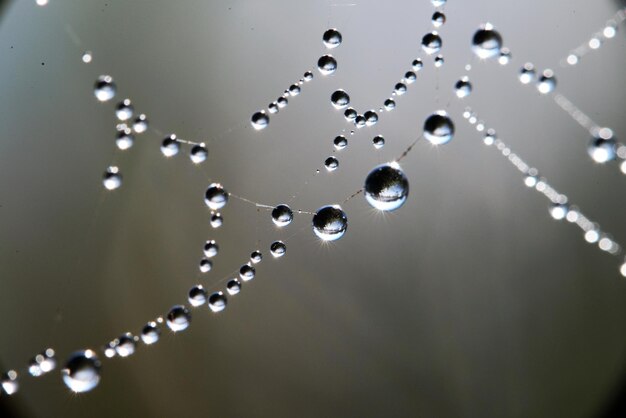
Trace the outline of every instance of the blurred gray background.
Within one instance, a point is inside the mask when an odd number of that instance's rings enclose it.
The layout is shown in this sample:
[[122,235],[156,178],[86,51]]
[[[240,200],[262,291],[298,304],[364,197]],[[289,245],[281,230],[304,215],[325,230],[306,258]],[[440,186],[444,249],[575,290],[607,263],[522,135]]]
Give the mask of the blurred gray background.
[[[327,1],[52,1],[45,7],[23,0],[3,4],[0,25],[0,270],[0,361],[4,369],[23,368],[33,355],[52,345],[63,362],[76,348],[99,347],[126,331],[137,333],[145,323],[185,300],[188,287],[197,283],[216,291],[257,247],[265,253],[256,276],[219,316],[204,307],[194,310],[191,328],[177,336],[164,329],[162,340],[126,359],[103,360],[102,382],[95,391],[75,397],[64,386],[57,371],[36,379],[22,372],[20,393],[0,401],[11,415],[34,417],[267,417],[596,417],[604,413],[618,394],[625,364],[626,283],[617,270],[622,261],[586,243],[577,227],[550,219],[545,198],[524,186],[520,174],[494,150],[482,145],[481,136],[459,116],[469,104],[508,144],[620,242],[626,244],[624,177],[616,165],[597,166],[585,154],[589,136],[548,98],[517,82],[516,71],[527,61],[557,71],[558,89],[600,125],[609,126],[623,139],[626,59],[623,25],[615,39],[583,58],[576,68],[562,68],[558,63],[604,25],[619,7],[613,1],[449,1],[445,8],[448,21],[440,30],[446,63],[437,73],[419,46],[434,9],[428,0],[396,2],[349,0]],[[231,192],[271,206],[292,200],[292,207],[311,211],[344,198],[360,188],[371,167],[397,157],[419,134],[425,117],[446,108],[456,122],[457,134],[450,144],[435,149],[423,141],[401,162],[411,186],[409,201],[397,212],[380,215],[359,196],[343,206],[350,220],[347,235],[335,243],[321,244],[310,230],[310,215],[300,216],[285,230],[276,230],[267,212],[233,199],[223,211],[224,227],[211,229],[202,193],[210,182],[219,181]],[[329,104],[330,92],[343,87],[358,110],[378,109],[418,55],[427,65],[393,112],[382,114],[379,124],[352,135],[336,172],[313,175],[332,151],[332,138],[351,127]],[[146,113],[154,129],[138,138],[134,147],[123,153],[114,150],[114,103],[98,104],[92,94],[93,81],[101,74],[111,74],[119,87],[116,99],[130,98],[138,111]],[[345,42],[332,52],[340,64],[335,76],[315,78],[259,133],[249,127],[250,114],[274,100],[327,52],[320,37],[328,27],[338,27]],[[495,24],[514,57],[507,67],[472,59],[469,43],[474,30],[485,21]],[[185,153],[167,160],[158,151],[163,135],[171,133],[192,141],[208,141],[210,159],[194,167]],[[221,249],[212,272],[202,276],[196,268],[206,239],[217,239]],[[124,187],[108,194],[101,185],[102,172],[112,162],[123,170]],[[476,91],[463,102],[453,97],[452,83],[468,73]],[[287,256],[272,261],[267,248],[277,238],[288,243]],[[370,139],[382,133],[388,145],[375,152]],[[91,64],[80,62],[84,50],[94,51]]]

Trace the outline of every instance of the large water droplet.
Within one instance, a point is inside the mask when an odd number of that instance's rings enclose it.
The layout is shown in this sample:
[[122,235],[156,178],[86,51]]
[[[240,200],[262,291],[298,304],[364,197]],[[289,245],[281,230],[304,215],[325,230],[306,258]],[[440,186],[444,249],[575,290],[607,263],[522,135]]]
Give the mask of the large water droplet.
[[325,241],[334,241],[340,239],[345,233],[348,225],[346,215],[339,205],[328,205],[318,209],[313,217],[312,222],[313,230],[316,236]]
[[324,32],[323,37],[323,42],[326,47],[327,48],[331,49],[335,48],[341,44],[342,40],[342,36],[340,32],[333,28],[328,30]]
[[348,94],[343,90],[339,89],[332,93],[331,98],[331,102],[334,108],[339,109],[343,109],[347,107],[348,106],[350,102],[350,98]]
[[283,227],[288,225],[292,222],[293,218],[293,212],[288,205],[280,204],[273,209],[271,214],[274,224],[280,227]]
[[502,36],[495,30],[494,30],[492,25],[487,24],[475,32],[472,41],[472,50],[479,58],[486,59],[494,57],[500,54],[500,52],[502,45]]
[[453,138],[455,129],[452,120],[450,119],[445,111],[441,110],[434,113],[427,118],[424,124],[423,130],[424,136],[432,145],[440,145],[448,143]]
[[270,251],[272,255],[274,258],[278,258],[284,256],[286,252],[287,248],[283,241],[274,241],[270,246]]
[[409,193],[409,184],[406,176],[396,162],[387,164],[383,164],[376,167],[369,173],[365,181],[364,191],[367,202],[376,209],[384,211],[392,211],[397,209],[405,203]]
[[331,75],[336,71],[337,67],[337,62],[333,56],[329,55],[325,55],[320,57],[318,61],[318,69],[322,75]]
[[104,102],[111,100],[115,96],[116,92],[116,86],[111,76],[105,75],[101,75],[95,83],[94,88],[94,95],[99,101]]
[[437,32],[433,31],[423,36],[422,41],[422,47],[425,52],[430,55],[437,53],[441,50],[442,44],[442,40],[440,36],[439,36]]
[[114,190],[120,187],[122,183],[122,177],[117,166],[109,166],[106,170],[103,176],[103,183],[104,187],[108,190]]
[[191,319],[191,315],[189,311],[185,306],[181,305],[174,305],[170,310],[167,315],[166,320],[167,325],[173,332],[177,332],[182,331],[188,328],[190,324]]
[[99,384],[101,364],[94,351],[90,350],[74,352],[70,357],[65,366],[61,371],[64,382],[69,389],[77,393],[87,392],[93,389]]
[[[255,113],[254,113],[251,118],[251,123],[254,129],[257,130],[261,130],[265,128],[269,125],[270,120],[268,115],[263,111],[259,111]],[[280,102],[278,102],[278,103],[280,107]],[[285,105],[286,103],[286,98],[285,100]]]
[[224,189],[221,184],[217,183],[212,183],[207,189],[205,193],[205,202],[208,207],[213,210],[218,210],[222,208],[227,204],[228,200],[228,193]]

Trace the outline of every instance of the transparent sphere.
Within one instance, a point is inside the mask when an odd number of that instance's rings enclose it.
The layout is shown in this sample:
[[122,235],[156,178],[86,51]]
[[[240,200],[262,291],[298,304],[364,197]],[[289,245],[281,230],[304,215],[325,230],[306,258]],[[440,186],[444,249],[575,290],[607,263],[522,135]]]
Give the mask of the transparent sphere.
[[338,150],[341,150],[347,147],[348,143],[347,139],[342,135],[338,135],[340,136],[336,136],[333,142],[334,147]]
[[416,73],[412,71],[405,72],[404,79],[407,84],[411,84],[415,82],[416,80]]
[[160,337],[160,330],[155,322],[151,321],[145,325],[142,329],[141,334],[141,339],[145,345],[150,345],[156,343]]
[[519,79],[522,84],[528,84],[532,82],[535,78],[536,76],[536,72],[533,64],[531,63],[526,63],[520,70],[519,75]]
[[208,240],[204,245],[203,250],[204,254],[207,258],[211,258],[217,255],[219,251],[219,247],[215,240]]
[[434,7],[441,7],[446,4],[446,0],[431,0],[431,4],[432,3]]
[[132,117],[134,112],[134,108],[131,103],[130,99],[125,99],[117,105],[115,110],[116,116],[120,121],[124,121],[128,120]]
[[190,157],[191,161],[195,164],[198,164],[203,162],[207,159],[208,155],[208,151],[204,143],[200,144],[198,144],[193,146],[190,151]]
[[228,200],[228,193],[224,189],[221,184],[217,183],[212,183],[207,189],[205,193],[205,202],[208,207],[212,210],[218,210],[222,208],[227,204]]
[[385,110],[390,111],[396,108],[396,102],[392,99],[390,98],[385,100],[384,105]]
[[257,264],[261,262],[262,260],[262,254],[260,251],[256,250],[252,252],[250,256],[250,261],[255,264]]
[[223,292],[219,291],[213,293],[209,296],[208,303],[209,309],[213,312],[217,313],[222,311],[226,308],[227,304],[227,299]]
[[284,256],[286,253],[287,248],[285,243],[281,241],[274,241],[270,246],[270,251],[272,255],[274,258],[278,258]]
[[365,122],[366,126],[371,126],[375,125],[378,121],[378,116],[376,112],[372,110],[367,110],[363,115],[364,119],[365,117]]
[[374,137],[372,141],[373,145],[376,149],[378,149],[382,148],[385,144],[385,140],[383,136],[382,135],[378,135]]
[[493,145],[496,139],[496,134],[495,130],[491,129],[488,129],[483,138],[483,143],[488,146],[489,146]]
[[148,122],[147,118],[145,114],[140,114],[140,115],[136,117],[133,123],[132,127],[135,133],[144,133],[148,128]]
[[423,132],[425,138],[433,145],[440,145],[448,143],[453,138],[455,129],[452,120],[450,119],[445,111],[441,110],[434,113],[428,117],[424,123]]
[[61,371],[62,377],[65,384],[72,391],[78,393],[86,392],[95,388],[100,383],[100,374],[101,364],[94,351],[90,350],[74,352],[70,357],[65,366]]
[[559,203],[554,204],[549,207],[549,212],[553,219],[557,220],[561,220],[565,218],[569,210],[569,209],[568,205]]
[[215,213],[211,215],[210,219],[210,223],[211,227],[216,228],[218,228],[222,226],[223,224],[223,218],[221,214],[219,213]]
[[240,293],[242,286],[241,282],[238,279],[234,278],[227,282],[226,289],[229,295],[235,295],[239,293]]
[[116,146],[121,150],[126,150],[132,147],[134,143],[134,137],[132,134],[130,129],[126,129],[118,131],[116,138]]
[[16,393],[19,389],[18,376],[16,370],[10,370],[2,375],[0,379],[0,385],[3,391],[8,395],[12,395]]
[[202,258],[199,264],[199,269],[201,273],[207,273],[211,271],[213,266],[213,265],[212,261],[206,258]]
[[324,164],[327,171],[333,171],[337,169],[339,165],[339,163],[338,159],[332,156],[331,156],[326,159]]
[[349,104],[350,102],[350,98],[348,94],[343,90],[340,89],[335,91],[331,94],[331,102],[334,108],[337,109],[342,109],[346,108]]
[[[252,127],[256,130],[261,130],[266,128],[269,124],[270,120],[268,115],[263,111],[259,111],[255,113],[254,113],[251,118],[251,123]],[[280,105],[280,102],[277,103]]]
[[420,71],[423,67],[423,61],[419,58],[412,61],[412,67],[414,71]]
[[253,279],[254,279],[256,271],[254,267],[253,267],[248,264],[243,264],[245,265],[242,265],[239,272],[240,278],[244,281],[249,281]]
[[444,64],[445,61],[443,56],[441,55],[437,55],[439,56],[435,57],[434,62],[435,67],[439,68],[440,67]]
[[537,81],[537,87],[538,91],[542,94],[547,94],[551,92],[555,89],[556,85],[556,79],[552,70],[546,68]]
[[463,78],[457,81],[454,88],[455,89],[455,93],[458,98],[463,98],[469,96],[472,90],[472,86],[467,77],[463,77]]
[[325,241],[334,241],[340,239],[345,233],[348,225],[346,215],[339,205],[328,205],[318,209],[313,217],[312,222],[313,230],[316,236]]
[[593,138],[590,142],[587,149],[588,153],[593,160],[598,163],[605,163],[615,159],[617,154],[617,145],[615,140],[611,137],[607,138],[597,137],[599,138]]
[[319,58],[317,63],[319,72],[323,75],[331,75],[336,71],[337,67],[337,62],[335,58],[330,55],[324,55]]
[[310,71],[308,71],[304,73],[303,78],[304,81],[307,82],[311,81],[313,78],[313,73]]
[[272,210],[271,217],[272,215],[272,220],[276,226],[281,227],[287,226],[292,222],[293,218],[293,212],[289,206],[283,204],[279,204]]
[[277,104],[279,108],[283,108],[287,106],[288,104],[288,99],[284,97],[280,96],[276,101]]
[[409,184],[406,176],[396,162],[387,164],[383,164],[376,167],[369,173],[365,180],[364,193],[367,202],[376,209],[384,211],[392,211],[397,209],[403,205],[407,199],[409,191]]
[[421,45],[423,50],[430,55],[437,53],[441,50],[442,44],[442,40],[438,33],[433,31],[423,36]]
[[111,76],[106,75],[102,75],[96,80],[94,87],[94,94],[97,99],[102,102],[108,101],[115,97],[116,91],[116,85],[113,80]]
[[204,289],[202,285],[194,285],[189,291],[188,296],[188,300],[190,304],[194,307],[199,307],[207,302],[208,292]]
[[119,188],[122,184],[122,177],[117,166],[113,166],[108,167],[103,175],[103,183],[104,187],[108,190],[114,190]]
[[116,341],[115,348],[116,354],[122,357],[127,357],[135,353],[136,344],[134,338],[130,333],[126,333],[118,338]]
[[483,25],[483,27],[476,31],[472,39],[472,50],[479,58],[486,59],[494,57],[499,55],[502,47],[502,36],[489,24]]
[[397,83],[394,87],[394,93],[399,96],[404,95],[407,91],[407,86],[403,83]]
[[[91,51],[85,51],[82,56],[81,58],[83,62],[87,64],[91,62],[93,58],[93,55]],[[37,0],[38,2],[38,4],[43,1],[47,2],[47,0]]]
[[172,134],[163,140],[160,148],[162,154],[166,157],[171,157],[177,155],[180,150],[180,143],[176,139],[176,135]]
[[301,90],[301,88],[296,84],[292,84],[289,88],[289,95],[292,96],[296,96],[300,94]]
[[434,27],[438,27],[442,26],[445,22],[446,20],[446,16],[442,13],[438,11],[437,11],[431,16],[431,21]]
[[356,110],[354,108],[348,107],[344,112],[344,116],[347,121],[354,121],[358,115]]
[[328,30],[324,32],[323,37],[323,42],[327,49],[331,49],[335,48],[341,44],[342,40],[342,36],[340,32],[333,28]]
[[189,311],[185,306],[181,305],[176,305],[171,308],[166,317],[166,321],[167,325],[173,332],[177,332],[182,331],[188,328],[190,324],[191,319],[191,315]]
[[509,49],[507,48],[502,48],[500,54],[498,58],[498,63],[503,66],[508,64],[511,60],[511,54]]

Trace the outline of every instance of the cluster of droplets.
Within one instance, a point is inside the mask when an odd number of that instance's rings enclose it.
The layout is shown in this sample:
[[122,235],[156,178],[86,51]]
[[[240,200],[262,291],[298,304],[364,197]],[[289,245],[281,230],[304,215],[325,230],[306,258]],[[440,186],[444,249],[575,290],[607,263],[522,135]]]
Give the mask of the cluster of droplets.
[[[485,127],[484,123],[479,121],[476,115],[470,108],[466,108],[463,114],[464,119],[471,125],[475,126],[476,130],[480,132],[485,131],[483,143],[489,147],[493,147],[505,158],[522,174],[524,183],[528,187],[544,195],[550,202],[548,209],[550,216],[557,221],[564,220],[577,225],[583,232],[584,239],[591,244],[597,244],[601,250],[613,255],[620,254],[621,246],[612,238],[610,234],[601,230],[599,224],[590,220],[578,207],[569,203],[567,196],[557,191],[548,181],[545,177],[539,175],[538,170],[528,164],[497,136],[495,130]],[[626,276],[625,269],[621,267],[620,271]]]

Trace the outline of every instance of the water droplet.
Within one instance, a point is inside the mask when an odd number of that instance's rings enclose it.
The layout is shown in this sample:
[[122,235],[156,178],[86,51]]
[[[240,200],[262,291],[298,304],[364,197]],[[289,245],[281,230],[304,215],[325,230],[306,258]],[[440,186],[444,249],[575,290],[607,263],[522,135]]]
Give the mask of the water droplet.
[[346,109],[344,113],[344,116],[347,121],[354,121],[358,115],[356,110],[353,108],[350,107]]
[[422,47],[425,52],[430,55],[437,53],[441,50],[442,44],[442,40],[440,36],[439,36],[437,32],[433,31],[423,36],[422,41]]
[[36,377],[40,376],[54,369],[56,365],[55,353],[53,349],[49,348],[42,353],[38,354],[29,361],[28,371],[31,376]]
[[457,81],[455,85],[455,92],[457,97],[459,98],[463,98],[469,96],[472,90],[472,85],[469,81],[468,77],[463,77],[463,78]]
[[19,388],[19,384],[17,379],[18,377],[16,370],[10,370],[2,375],[0,379],[0,385],[1,387],[7,395],[11,395],[17,392]]
[[203,250],[204,253],[207,258],[211,258],[217,255],[219,251],[219,247],[215,240],[207,240],[205,244]]
[[347,139],[343,135],[339,135],[338,137],[337,135],[333,141],[334,146],[337,150],[341,150],[347,147],[348,143]]
[[129,99],[125,99],[116,106],[115,114],[117,118],[121,121],[125,121],[130,119],[133,115],[134,111],[134,107]]
[[147,118],[145,114],[141,114],[134,120],[133,125],[133,129],[135,133],[144,133],[148,128],[148,122]]
[[333,56],[329,55],[325,55],[320,57],[318,61],[318,69],[322,75],[331,75],[336,71],[337,67],[337,62]]
[[292,84],[289,88],[289,95],[293,97],[299,95],[301,91],[301,88],[296,84]]
[[384,211],[392,211],[397,209],[403,205],[408,197],[409,189],[409,184],[407,178],[396,162],[387,164],[383,164],[376,167],[369,173],[366,179],[364,188],[366,201],[376,209]]
[[532,63],[526,63],[521,69],[519,75],[519,79],[522,84],[528,84],[530,83],[535,79],[536,73],[534,66]]
[[227,291],[231,296],[240,293],[242,286],[241,282],[238,279],[234,278],[230,280],[229,280],[226,286]]
[[332,49],[338,47],[342,41],[342,36],[340,32],[333,28],[328,30],[324,32],[323,37],[323,42],[327,49]]
[[552,92],[556,86],[556,79],[552,70],[546,68],[538,79],[537,88],[540,93],[545,94]]
[[378,121],[378,117],[377,113],[373,110],[369,110],[364,113],[363,117],[365,118],[365,122],[367,126],[371,126],[375,125]]
[[569,209],[567,205],[565,204],[557,203],[552,205],[549,209],[550,214],[554,220],[561,220],[565,218],[567,214]]
[[331,102],[332,104],[335,109],[343,109],[345,108],[349,105],[350,101],[350,97],[344,90],[340,89],[338,90],[337,90],[331,94]]
[[617,151],[617,147],[616,142],[613,138],[609,136],[608,138],[597,137],[592,139],[589,144],[587,149],[588,153],[593,160],[598,163],[605,163],[612,160],[616,158]]
[[598,230],[594,228],[589,230],[585,232],[584,236],[585,240],[589,243],[595,243],[599,240],[600,236],[600,234]]
[[90,51],[85,51],[82,56],[81,58],[84,64],[85,63],[89,63],[92,61],[93,57],[92,52]]
[[40,6],[44,6],[48,4],[48,0],[36,0],[36,4]]
[[407,86],[403,83],[397,83],[394,87],[394,93],[399,96],[400,96],[406,93],[407,89]]
[[488,146],[490,146],[494,144],[496,138],[496,134],[494,129],[488,129],[483,138],[483,143]]
[[498,63],[501,65],[506,65],[510,62],[511,58],[511,54],[509,49],[507,48],[502,48],[500,54],[498,58]]
[[422,60],[418,58],[418,59],[413,60],[412,65],[413,70],[415,71],[419,71],[423,68],[423,64]]
[[121,357],[127,357],[134,354],[136,346],[135,341],[131,333],[126,333],[118,338],[116,341],[115,348],[117,354]]
[[431,4],[432,3],[434,7],[441,7],[446,4],[446,0],[431,0]]
[[328,171],[333,171],[337,169],[339,165],[339,161],[335,157],[331,156],[325,160],[325,167],[327,170]]
[[134,137],[131,132],[129,128],[118,131],[116,138],[116,146],[121,150],[126,150],[132,147],[134,143]]
[[411,84],[415,82],[416,80],[416,76],[415,72],[411,71],[409,71],[405,73],[404,79],[407,84]]
[[114,190],[120,187],[122,183],[122,177],[117,166],[109,166],[106,170],[103,176],[103,183],[104,187],[108,190]]
[[495,30],[491,24],[486,24],[475,32],[472,41],[472,50],[479,58],[486,59],[494,57],[500,54],[500,52],[502,45],[502,36]]
[[283,204],[279,204],[272,210],[271,217],[272,215],[272,220],[276,226],[281,227],[287,226],[292,222],[293,218],[293,212],[289,206]]
[[279,109],[278,104],[277,102],[273,102],[268,105],[268,110],[270,114],[273,114],[278,113]]
[[215,213],[211,215],[210,222],[211,227],[216,228],[218,228],[223,225],[223,218],[221,214],[219,213]]
[[389,98],[390,99],[385,100],[384,105],[385,110],[390,111],[396,108],[396,103],[393,99]]
[[177,155],[180,149],[180,143],[176,139],[176,135],[173,134],[165,138],[162,142],[160,150],[165,157],[171,157]]
[[144,344],[151,345],[155,343],[159,340],[160,336],[160,330],[158,327],[156,322],[152,321],[146,324],[142,329],[141,334],[141,338]]
[[254,279],[256,271],[254,267],[250,266],[249,264],[245,264],[243,265],[242,265],[239,272],[240,276],[240,278],[244,281],[249,281],[253,279]]
[[74,352],[70,357],[65,366],[61,371],[64,383],[72,391],[78,393],[86,392],[92,390],[99,384],[101,364],[94,351],[90,350]]
[[181,305],[174,305],[170,310],[167,315],[166,320],[167,326],[174,332],[179,332],[184,330],[188,328],[190,324],[191,320],[191,315],[189,311],[185,306]]
[[213,266],[213,262],[205,258],[202,258],[199,264],[199,269],[201,273],[206,273],[210,272]]
[[208,305],[211,311],[215,313],[223,311],[227,305],[227,299],[223,292],[219,291],[211,294],[208,300]]
[[345,234],[348,224],[346,215],[339,205],[328,205],[318,209],[313,217],[312,222],[313,230],[316,236],[325,241],[334,241],[340,239]]
[[288,104],[288,99],[284,97],[280,96],[276,101],[276,104],[277,102],[279,108],[283,108],[287,106]]
[[[269,116],[263,111],[259,111],[255,113],[254,113],[251,118],[251,123],[254,129],[256,130],[260,130],[265,129],[269,124],[269,120],[270,122]],[[277,102],[280,107],[280,98]],[[285,100],[285,105],[286,103],[286,98]]]
[[116,86],[111,76],[103,75],[99,77],[94,86],[94,94],[98,101],[105,102],[111,100],[115,96],[116,92]]
[[262,253],[258,250],[256,250],[252,252],[250,256],[250,261],[255,264],[257,264],[261,262],[262,260]]
[[228,200],[228,193],[224,189],[221,184],[217,183],[212,183],[207,189],[205,193],[205,202],[208,207],[213,210],[218,210],[222,208],[227,204]]
[[434,27],[438,28],[444,24],[446,20],[446,16],[442,13],[438,11],[436,11],[432,16],[431,20]]
[[617,30],[617,26],[611,25],[609,25],[604,28],[602,33],[605,38],[609,39],[613,38],[616,34]]
[[313,78],[313,73],[310,71],[308,71],[304,73],[303,78],[305,82],[308,82],[312,80]]
[[194,307],[201,306],[207,302],[208,292],[204,289],[202,285],[195,285],[189,290],[188,299],[189,303]]
[[383,136],[382,135],[378,135],[374,137],[372,141],[373,145],[376,149],[379,149],[383,147],[385,143],[385,140]]
[[439,68],[439,67],[443,66],[444,62],[444,57],[441,55],[437,55],[439,56],[435,57],[434,62],[435,67]]
[[272,255],[274,258],[278,258],[284,256],[286,252],[287,248],[285,244],[281,241],[274,241],[270,246],[270,251]]
[[190,157],[191,161],[195,164],[199,164],[203,162],[207,159],[208,155],[208,151],[205,144],[201,143],[193,146],[190,151]]
[[427,118],[424,124],[423,131],[424,136],[432,145],[440,145],[448,143],[453,138],[455,129],[452,120],[450,119],[445,111],[441,110],[434,113]]
[[355,119],[354,118],[354,123],[357,128],[363,128],[365,125],[366,127],[366,120],[364,116],[362,115],[357,115]]

